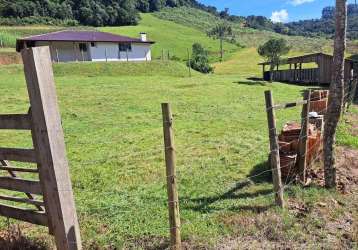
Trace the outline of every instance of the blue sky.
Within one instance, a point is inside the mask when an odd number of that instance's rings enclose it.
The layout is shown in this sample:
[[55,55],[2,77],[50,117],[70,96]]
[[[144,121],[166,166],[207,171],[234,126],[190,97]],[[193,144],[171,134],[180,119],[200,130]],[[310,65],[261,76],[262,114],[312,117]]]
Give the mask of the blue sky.
[[[319,18],[321,15],[322,8],[328,6],[333,6],[336,2],[333,0],[198,0],[201,2],[208,5],[212,5],[216,7],[221,10],[225,8],[225,7],[229,8],[231,13],[233,14],[245,16],[252,15],[262,15],[267,17],[272,18],[276,21],[293,21],[305,19]],[[354,3],[354,0],[348,0],[349,3]]]

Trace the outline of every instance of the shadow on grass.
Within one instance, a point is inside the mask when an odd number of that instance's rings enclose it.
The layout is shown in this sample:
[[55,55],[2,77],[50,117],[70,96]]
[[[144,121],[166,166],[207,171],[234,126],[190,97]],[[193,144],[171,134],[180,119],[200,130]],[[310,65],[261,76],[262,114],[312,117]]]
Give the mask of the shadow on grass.
[[251,179],[253,182],[258,184],[261,183],[272,183],[272,174],[268,161],[267,161],[256,165],[257,166],[254,166],[247,177]]
[[234,81],[233,83],[242,85],[257,86],[257,85],[262,86],[267,86],[267,85],[266,81],[258,80],[253,81],[248,79],[248,81]]
[[181,200],[182,207],[185,209],[190,209],[199,212],[206,213],[220,210],[233,211],[251,211],[257,213],[261,213],[267,210],[273,206],[255,206],[257,205],[249,206],[251,205],[234,206],[226,208],[217,208],[211,207],[214,203],[219,202],[224,200],[245,199],[250,199],[265,195],[272,193],[272,189],[261,190],[254,192],[239,192],[244,189],[256,183],[272,182],[271,171],[269,171],[269,167],[267,162],[266,162],[256,165],[247,177],[250,179],[236,183],[236,185],[224,193],[217,195],[208,197],[196,198],[192,199],[189,197],[183,197]]
[[24,236],[19,228],[14,226],[15,227],[10,227],[10,229],[6,231],[0,231],[0,250],[17,250],[21,249],[32,250],[44,250],[49,249],[48,247],[43,241],[35,239],[30,239]]

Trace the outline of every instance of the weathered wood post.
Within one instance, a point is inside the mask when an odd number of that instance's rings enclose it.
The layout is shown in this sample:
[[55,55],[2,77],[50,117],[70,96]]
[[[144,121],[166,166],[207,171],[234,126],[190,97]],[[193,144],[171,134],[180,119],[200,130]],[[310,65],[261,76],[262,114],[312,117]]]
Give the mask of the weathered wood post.
[[187,49],[188,61],[188,65],[189,77],[191,77],[191,60],[190,53],[189,49]]
[[57,63],[59,63],[59,55],[57,47],[56,49],[56,55]]
[[169,221],[170,226],[171,248],[177,250],[181,249],[180,221],[179,206],[179,201],[177,189],[176,174],[176,166],[175,159],[176,159],[174,142],[173,123],[173,119],[170,106],[168,103],[162,103],[163,127],[164,137],[165,155],[166,167],[167,187],[168,199]]
[[276,204],[282,208],[284,207],[283,190],[282,182],[281,177],[281,169],[280,162],[279,147],[276,126],[274,107],[272,93],[269,89],[268,91],[265,91],[266,108],[267,114],[269,132],[270,146],[270,160],[272,172],[275,197]]
[[309,125],[309,112],[310,108],[311,90],[307,90],[304,94],[304,100],[308,102],[304,104],[303,103],[303,107],[301,115],[301,131],[299,143],[299,169],[300,181],[305,184],[306,182],[306,175],[307,159],[308,147]]
[[35,154],[40,178],[41,188],[44,196],[44,200],[50,232],[54,234],[57,248],[59,250],[76,250],[81,249],[81,240],[79,227],[70,177],[63,131],[62,127],[55,86],[49,47],[36,47],[22,50],[22,57],[24,64],[24,69],[28,92],[31,106],[31,110],[29,114],[31,122],[31,128]]

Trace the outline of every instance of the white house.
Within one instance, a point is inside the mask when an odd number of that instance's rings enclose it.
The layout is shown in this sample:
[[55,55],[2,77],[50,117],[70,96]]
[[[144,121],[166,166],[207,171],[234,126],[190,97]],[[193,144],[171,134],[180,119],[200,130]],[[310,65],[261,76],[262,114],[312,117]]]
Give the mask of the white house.
[[140,33],[140,38],[133,38],[104,32],[92,31],[60,31],[40,35],[32,36],[20,39],[17,40],[16,48],[19,53],[24,48],[42,46],[49,46],[50,48],[52,60],[55,62],[90,61],[151,61],[151,46],[155,42],[147,40],[147,36],[146,33]]

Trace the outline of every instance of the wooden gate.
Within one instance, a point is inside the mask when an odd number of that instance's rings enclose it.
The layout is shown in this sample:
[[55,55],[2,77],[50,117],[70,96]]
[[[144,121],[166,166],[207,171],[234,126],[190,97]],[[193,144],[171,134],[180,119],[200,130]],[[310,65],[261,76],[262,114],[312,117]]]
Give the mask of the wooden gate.
[[[0,129],[13,130],[31,130],[33,149],[0,148],[0,172],[7,174],[0,176],[0,189],[24,193],[25,197],[20,199],[18,195],[0,195],[0,200],[22,204],[22,207],[0,204],[0,215],[27,222],[48,227],[51,234],[55,236],[56,245],[59,250],[81,249],[81,240],[68,166],[63,132],[57,99],[53,73],[49,47],[23,49],[22,54],[25,75],[30,102],[29,112],[26,114],[0,115]],[[15,167],[9,162],[21,162],[34,165],[34,167]],[[37,175],[37,181],[18,177],[22,173],[27,175]],[[30,205],[34,209],[29,209]]]

